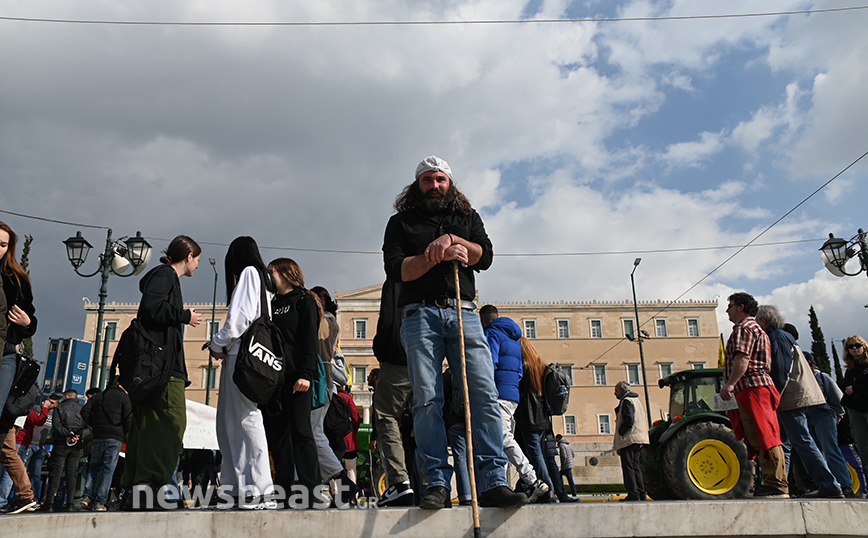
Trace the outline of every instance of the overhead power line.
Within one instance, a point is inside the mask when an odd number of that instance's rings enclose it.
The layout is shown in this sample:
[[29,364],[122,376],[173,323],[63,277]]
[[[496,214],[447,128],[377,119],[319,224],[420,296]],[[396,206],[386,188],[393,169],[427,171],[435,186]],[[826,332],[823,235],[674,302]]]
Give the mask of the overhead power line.
[[[868,155],[867,151],[839,172],[779,218],[758,234],[750,241],[739,249],[678,296],[672,300],[651,316],[637,329],[636,334],[640,334],[638,330],[642,327],[651,322],[656,316],[665,311],[688,293],[720,269],[749,246],[753,246],[758,239],[812,198],[821,191]],[[607,350],[588,363],[585,367],[589,366],[607,354],[627,339],[622,338]]]
[[[758,247],[765,247],[804,243],[813,243],[826,240],[826,238],[816,238],[814,239],[803,239],[762,243],[757,243],[750,245],[733,245],[637,250],[609,251],[530,253],[498,253],[497,257],[551,257],[566,256],[570,257],[579,256],[632,255],[641,254],[691,252],[734,249],[742,249],[747,246]],[[342,254],[382,255],[381,251],[347,250],[276,246],[260,246],[259,249],[319,253]],[[9,211],[0,209],[0,213],[47,222],[71,226],[98,229],[109,229],[108,226],[75,223]],[[229,243],[198,241],[202,245],[228,247]],[[172,239],[159,237],[143,236],[147,240],[170,242]]]
[[748,13],[669,16],[549,19],[460,20],[396,21],[353,21],[269,22],[217,21],[212,22],[198,21],[140,21],[68,19],[0,16],[0,20],[22,22],[104,25],[154,26],[193,26],[216,27],[224,26],[237,27],[328,27],[355,26],[431,26],[454,25],[498,25],[580,23],[585,22],[597,23],[671,21],[721,19],[797,15],[842,12],[868,9],[868,5],[806,10]]

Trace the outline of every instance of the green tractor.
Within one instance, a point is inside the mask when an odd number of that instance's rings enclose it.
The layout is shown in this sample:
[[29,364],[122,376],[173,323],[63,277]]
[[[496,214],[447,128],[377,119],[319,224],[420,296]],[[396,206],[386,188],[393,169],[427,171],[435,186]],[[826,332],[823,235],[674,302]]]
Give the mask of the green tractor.
[[659,381],[660,388],[670,387],[669,419],[656,421],[649,431],[650,444],[644,447],[640,459],[646,491],[652,499],[689,499],[700,500],[737,499],[745,497],[753,480],[754,464],[748,458],[745,445],[735,437],[727,413],[720,408],[735,402],[722,402],[718,396],[723,382],[722,369],[699,369],[677,372]]

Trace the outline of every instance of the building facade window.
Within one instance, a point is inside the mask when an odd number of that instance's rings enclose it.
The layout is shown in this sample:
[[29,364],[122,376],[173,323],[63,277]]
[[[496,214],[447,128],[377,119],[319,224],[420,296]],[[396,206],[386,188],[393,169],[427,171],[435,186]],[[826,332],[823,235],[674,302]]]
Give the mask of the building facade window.
[[367,339],[367,319],[354,319],[354,333],[356,339]]
[[656,335],[658,337],[668,337],[668,331],[667,326],[666,319],[662,318],[657,318],[659,319],[655,319]]
[[623,332],[625,337],[635,337],[635,323],[633,319],[623,318],[622,321]]
[[595,385],[607,385],[607,376],[606,365],[594,365],[594,369]]
[[215,366],[210,368],[206,367],[204,368],[203,383],[203,388],[208,389],[216,389],[216,384],[218,367]]
[[637,385],[641,383],[640,374],[640,369],[638,364],[627,364],[627,381],[632,385]]
[[696,318],[687,318],[688,337],[699,337],[700,335],[699,324],[699,320]]
[[692,362],[691,365],[691,369],[696,370],[705,368],[705,363],[703,362]]
[[570,386],[574,386],[573,369],[572,365],[560,365],[562,370],[568,377],[570,381]]
[[566,435],[577,435],[577,421],[575,415],[564,415],[564,430]]
[[598,428],[598,434],[611,434],[611,420],[610,415],[606,414],[597,414]]
[[537,338],[537,328],[535,319],[524,319],[524,327],[525,337],[529,339],[533,339]]
[[211,338],[220,331],[221,321],[216,319],[213,322],[209,320],[209,338]]
[[118,321],[107,321],[106,323],[104,339],[106,341],[112,341],[117,339],[117,335]]
[[660,363],[659,366],[661,380],[662,379],[672,374],[672,363]]
[[352,385],[360,387],[367,383],[367,366],[353,366],[353,374]]
[[570,328],[568,319],[558,319],[557,324],[558,338],[564,338],[562,339],[570,338]]
[[600,319],[590,319],[590,334],[591,338],[603,338],[602,320]]

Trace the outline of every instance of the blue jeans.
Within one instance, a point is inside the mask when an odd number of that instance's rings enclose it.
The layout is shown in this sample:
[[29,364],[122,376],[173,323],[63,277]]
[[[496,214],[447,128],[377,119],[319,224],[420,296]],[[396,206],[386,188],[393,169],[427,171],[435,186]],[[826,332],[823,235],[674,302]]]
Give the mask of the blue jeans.
[[817,484],[821,491],[826,492],[839,491],[841,487],[830,470],[823,455],[811,436],[809,427],[808,408],[799,409],[779,412],[778,415],[793,449],[798,455],[811,476]]
[[105,438],[93,439],[87,477],[85,483],[83,497],[87,497],[105,506],[111,485],[113,475],[118,459],[122,444],[120,440]]
[[0,365],[0,401],[4,406],[8,396],[8,395],[14,381],[14,377],[16,372],[16,355],[12,353],[3,356]]
[[27,451],[27,457],[29,459],[25,463],[35,497],[37,500],[41,500],[42,488],[42,469],[45,457],[45,451],[43,447],[31,444]]
[[823,407],[813,407],[806,410],[810,431],[812,436],[826,460],[828,467],[842,488],[852,487],[852,480],[847,465],[837,441],[837,421],[832,411]]
[[[428,478],[428,487],[441,486],[449,489],[453,471],[449,464],[447,442],[442,414],[443,400],[442,363],[445,356],[456,377],[456,381],[460,381],[460,344],[456,309],[412,304],[404,307],[401,337],[408,359],[408,371],[414,398],[413,414],[417,446],[423,462],[423,474]],[[489,347],[478,316],[470,310],[463,310],[465,354],[472,424],[474,453],[478,491],[484,492],[496,487],[507,485],[505,471],[507,460],[503,450],[503,428],[494,380],[494,370]]]
[[453,465],[456,481],[457,493],[459,501],[464,500],[471,500],[472,496],[470,478],[468,468],[466,437],[465,427],[465,423],[455,423],[447,429],[447,435],[449,443],[452,448],[453,458]]
[[0,508],[4,507],[7,505],[13,485],[12,480],[8,472],[0,465]]
[[538,478],[542,480],[551,488],[553,485],[550,478],[543,450],[542,440],[546,432],[542,430],[531,431],[521,430],[519,434],[523,441],[523,451],[533,467]]

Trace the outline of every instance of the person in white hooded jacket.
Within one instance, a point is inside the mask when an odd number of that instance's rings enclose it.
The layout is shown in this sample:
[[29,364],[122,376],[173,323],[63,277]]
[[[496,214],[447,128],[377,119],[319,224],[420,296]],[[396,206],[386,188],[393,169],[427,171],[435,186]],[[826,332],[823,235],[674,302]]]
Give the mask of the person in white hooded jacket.
[[228,249],[225,261],[227,296],[229,300],[227,317],[222,329],[212,338],[210,352],[215,358],[223,360],[220,383],[220,396],[217,407],[216,426],[219,447],[222,454],[221,477],[221,500],[231,496],[235,501],[232,505],[226,502],[218,502],[217,508],[276,509],[278,504],[268,497],[274,489],[270,470],[268,448],[262,414],[256,403],[244,396],[233,380],[234,372],[242,335],[261,314],[261,286],[265,285],[268,304],[265,309],[271,315],[271,301],[274,296],[274,285],[253,238],[242,236],[233,240]]

